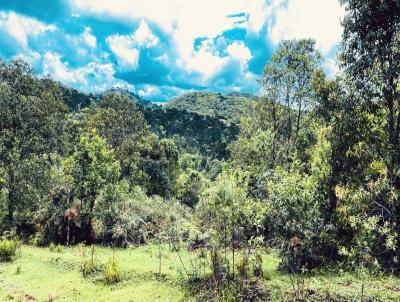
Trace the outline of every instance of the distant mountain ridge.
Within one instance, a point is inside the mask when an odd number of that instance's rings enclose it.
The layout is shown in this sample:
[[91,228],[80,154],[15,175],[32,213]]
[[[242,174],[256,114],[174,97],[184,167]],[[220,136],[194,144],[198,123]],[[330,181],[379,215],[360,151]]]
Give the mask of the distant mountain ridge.
[[254,95],[246,93],[232,92],[228,94],[224,94],[212,92],[202,92],[194,91],[175,98],[163,106],[168,109],[186,110],[186,111],[203,115],[220,118],[232,123],[238,124],[240,121],[240,117],[244,115],[257,101],[258,97]]

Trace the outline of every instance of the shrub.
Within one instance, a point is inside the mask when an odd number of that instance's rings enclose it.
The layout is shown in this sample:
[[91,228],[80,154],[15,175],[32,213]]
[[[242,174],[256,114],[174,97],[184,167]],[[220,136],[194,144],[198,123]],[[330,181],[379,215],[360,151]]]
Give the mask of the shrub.
[[400,249],[398,238],[398,227],[395,219],[396,205],[398,199],[396,190],[384,174],[377,179],[365,183],[361,186],[336,186],[336,192],[338,199],[338,205],[336,211],[338,224],[341,228],[340,238],[338,240],[339,252],[348,268],[357,271],[360,267],[368,269],[372,273],[382,270],[395,272],[398,271],[398,257]]
[[46,244],[43,232],[41,231],[37,231],[34,236],[31,238],[30,243],[35,246],[45,246]]
[[10,239],[2,239],[4,240],[0,240],[0,262],[4,262],[11,261],[17,256],[20,249],[20,244],[18,241]]
[[[267,302],[272,301],[270,289],[266,287],[265,283],[260,278],[251,278],[247,279],[237,278],[228,283],[221,289],[213,280],[207,279],[197,279],[189,280],[188,285],[194,296],[196,296],[196,301],[203,302],[209,301],[232,302]],[[286,299],[281,301],[287,301]]]
[[277,170],[268,183],[267,187],[269,195],[268,202],[270,204],[266,219],[272,236],[279,244],[281,248],[282,268],[292,273],[298,273],[304,268],[311,269],[329,261],[329,255],[333,254],[326,252],[333,246],[329,241],[328,231],[323,222],[323,217],[320,208],[320,202],[316,193],[317,185],[314,177],[305,175],[295,171],[287,172]]
[[52,252],[61,253],[62,251],[62,246],[58,244],[51,243],[49,246],[49,250]]
[[[98,233],[102,242],[114,245],[112,246],[126,247],[133,244],[143,244],[156,237],[160,233],[166,233],[172,224],[181,225],[185,224],[187,212],[185,208],[177,202],[163,199],[157,196],[149,197],[139,188],[134,188],[129,194],[125,183],[121,183],[116,186],[111,186],[100,194],[96,207],[96,223],[98,226]],[[174,237],[180,237],[186,230],[183,228],[174,230]]]
[[250,269],[249,256],[247,252],[244,252],[242,256],[243,257],[240,257],[238,262],[237,263],[237,270],[240,277],[245,279],[249,277]]
[[93,245],[89,250],[82,250],[81,255],[81,271],[84,277],[92,276],[93,275],[102,271],[102,266],[97,260],[95,256],[95,249]]
[[253,265],[253,273],[254,277],[263,277],[264,275],[263,269],[262,264],[263,266],[263,261],[261,253],[256,253]]
[[119,282],[122,278],[122,272],[118,263],[113,254],[107,261],[103,272],[104,280],[105,283],[109,284],[113,284]]

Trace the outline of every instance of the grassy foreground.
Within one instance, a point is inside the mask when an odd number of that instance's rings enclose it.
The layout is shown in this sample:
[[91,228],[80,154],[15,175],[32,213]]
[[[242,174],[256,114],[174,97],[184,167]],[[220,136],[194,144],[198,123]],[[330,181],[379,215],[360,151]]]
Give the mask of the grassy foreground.
[[[114,255],[123,270],[123,280],[115,285],[107,285],[95,278],[84,278],[79,270],[81,258],[82,247],[63,248],[61,252],[53,252],[48,248],[40,248],[28,246],[22,246],[21,256],[13,262],[0,264],[0,301],[145,301],[194,301],[195,299],[183,285],[184,274],[180,273],[182,265],[177,254],[164,248],[161,268],[162,278],[156,277],[159,270],[159,250],[157,246],[146,246],[122,250],[115,250]],[[306,286],[318,292],[329,293],[353,297],[355,301],[360,301],[361,280],[354,275],[346,273],[330,274],[326,273],[305,279]],[[278,271],[279,259],[273,254],[264,256],[264,269],[265,281],[271,290],[275,301],[285,301],[292,290],[290,278]],[[379,301],[400,301],[400,279],[393,277],[368,278],[365,282],[365,297],[379,298]],[[96,256],[99,261],[105,262],[113,253],[109,248],[101,247],[96,247]],[[180,254],[185,265],[189,267],[190,259],[196,255],[181,251]]]

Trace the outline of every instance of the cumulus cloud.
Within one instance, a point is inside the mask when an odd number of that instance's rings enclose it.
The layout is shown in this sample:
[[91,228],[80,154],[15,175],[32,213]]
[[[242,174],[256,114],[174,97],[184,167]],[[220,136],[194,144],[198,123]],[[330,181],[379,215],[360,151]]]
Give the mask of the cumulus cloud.
[[138,67],[139,58],[140,52],[140,48],[144,47],[148,48],[157,45],[158,41],[158,37],[151,31],[146,22],[142,19],[140,24],[138,28],[132,34],[128,35],[118,35],[118,34],[107,37],[106,42],[113,53],[116,57],[121,68],[130,68],[134,70]]
[[158,41],[158,39],[153,33],[148,26],[146,22],[142,18],[140,25],[133,35],[133,38],[136,43],[141,46],[149,47],[157,45]]
[[243,64],[247,63],[252,57],[251,52],[249,48],[245,46],[243,42],[234,42],[227,47],[227,51],[230,57],[241,62]]
[[161,92],[160,88],[154,85],[150,85],[146,84],[148,85],[143,85],[138,91],[139,96],[146,98],[155,96],[160,94]]
[[86,44],[88,46],[91,48],[96,48],[97,42],[97,41],[96,37],[92,34],[92,30],[88,25],[88,28],[87,26],[81,36]]
[[0,11],[0,54],[7,58],[22,57],[38,69],[39,73],[49,73],[57,79],[76,88],[91,92],[119,85],[127,85],[144,97],[158,100],[172,97],[192,89],[205,89],[223,92],[236,91],[257,92],[259,88],[256,80],[279,42],[283,39],[296,38],[315,38],[326,59],[326,69],[333,74],[337,72],[335,46],[340,39],[341,31],[339,19],[344,13],[337,0],[150,0],[68,0],[59,5],[64,8],[62,17],[52,16],[51,21],[40,20],[44,15],[25,8],[24,13],[37,18],[21,15],[19,6],[10,4],[6,11]]
[[24,48],[28,48],[28,40],[30,37],[34,37],[50,31],[51,33],[57,29],[54,25],[49,25],[32,18],[17,14],[14,12],[0,12],[0,32],[3,31],[10,36],[19,44]]
[[287,39],[294,38],[298,39],[305,38],[315,38],[319,47],[326,55],[341,39],[342,29],[340,24],[340,20],[345,14],[344,8],[339,4],[338,0],[289,0],[286,7],[277,0],[278,4],[271,6],[271,14],[276,21],[272,25],[270,29],[270,37],[275,44],[280,42],[283,39]]
[[111,50],[118,60],[118,64],[122,67],[126,67],[136,69],[138,65],[139,54],[139,50],[135,46],[134,39],[133,41],[132,36],[114,35],[107,38],[106,41]]
[[[221,58],[202,47],[196,51],[193,50],[193,45],[196,38],[201,37],[213,38],[232,28],[245,28],[251,32],[258,33],[264,25],[268,11],[268,7],[264,0],[223,0],[219,1],[209,0],[198,1],[176,0],[115,0],[111,2],[99,0],[73,0],[73,6],[77,13],[95,15],[104,18],[122,18],[129,21],[144,18],[153,22],[169,35],[176,49],[177,55],[176,61],[180,66],[185,67],[192,71],[201,73],[203,78],[212,75],[226,62],[227,58]],[[119,44],[118,50],[115,46],[113,51],[122,61],[131,56],[131,66],[138,62],[133,58],[133,48],[135,37],[127,37],[130,42],[124,40],[123,47]],[[152,45],[157,41],[151,33],[146,23],[142,22],[136,33],[136,40]]]
[[119,87],[131,89],[134,87],[125,82],[118,80],[114,77],[115,73],[114,66],[110,63],[104,64],[100,64],[93,62],[91,62],[85,66],[74,69],[70,67],[68,63],[61,60],[61,56],[56,53],[47,52],[44,56],[43,65],[43,73],[51,75],[56,80],[60,81],[65,84],[74,86],[75,87],[84,88],[85,91],[94,92],[100,92],[115,87]]
[[182,69],[186,69],[191,72],[199,73],[203,82],[213,75],[222,68],[223,65],[227,63],[227,57],[221,57],[210,50],[208,43],[204,42],[201,47],[187,55],[188,56],[184,58],[178,59],[178,63]]

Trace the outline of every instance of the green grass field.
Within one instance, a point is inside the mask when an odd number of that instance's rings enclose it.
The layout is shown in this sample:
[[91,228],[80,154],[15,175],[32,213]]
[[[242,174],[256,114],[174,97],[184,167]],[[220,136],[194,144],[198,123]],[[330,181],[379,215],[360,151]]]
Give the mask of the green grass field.
[[[42,248],[27,246],[22,247],[20,256],[13,263],[0,263],[0,301],[145,301],[194,301],[195,299],[183,285],[185,276],[178,254],[168,250],[167,246],[163,250],[161,270],[162,277],[158,278],[159,264],[159,250],[157,246],[150,245],[136,248],[114,250],[114,254],[123,270],[123,280],[115,285],[107,285],[96,277],[85,278],[80,271],[81,256],[83,247],[77,247],[63,248],[61,252],[53,252],[48,248]],[[320,292],[328,292],[353,297],[359,301],[361,282],[356,276],[348,273],[330,274],[326,273],[307,278],[305,282],[307,287]],[[290,277],[278,271],[279,257],[272,253],[264,256],[264,268],[265,282],[271,289],[277,301],[284,301],[282,297],[291,291]],[[371,278],[365,283],[365,296],[379,298],[383,301],[400,301],[400,278],[387,277]],[[101,262],[105,262],[113,253],[111,249],[103,247],[96,247],[96,258]],[[195,257],[194,253],[182,252],[180,254],[186,267],[190,267],[190,259]]]

